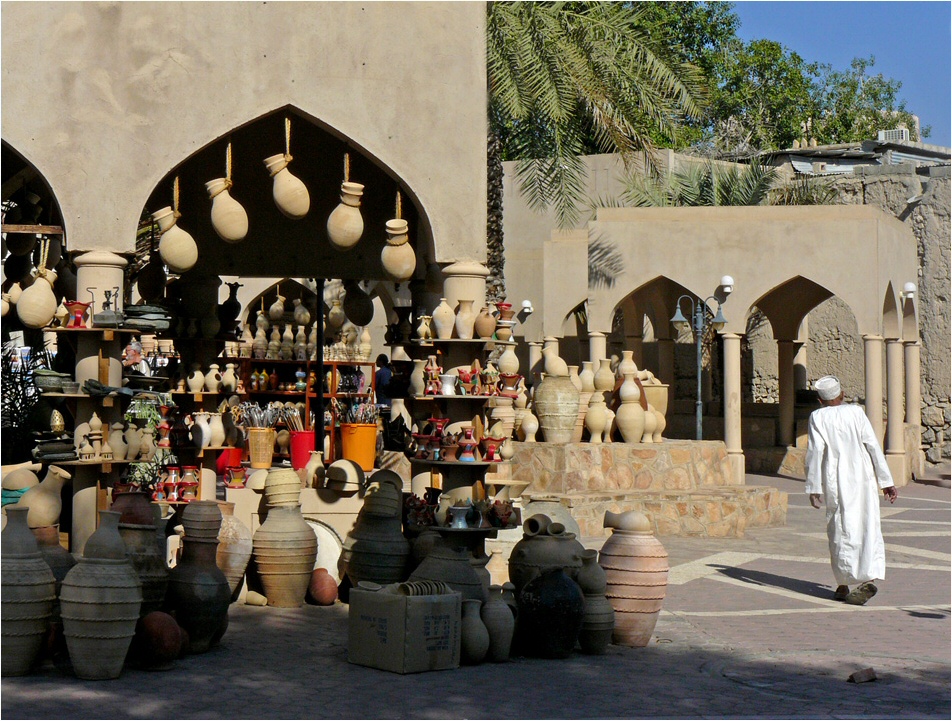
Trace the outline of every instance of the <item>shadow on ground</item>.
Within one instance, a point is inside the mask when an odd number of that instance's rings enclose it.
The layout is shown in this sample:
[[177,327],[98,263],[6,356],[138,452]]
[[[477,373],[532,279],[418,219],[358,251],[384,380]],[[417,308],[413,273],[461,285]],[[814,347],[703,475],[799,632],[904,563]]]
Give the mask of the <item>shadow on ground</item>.
[[814,597],[828,600],[832,599],[833,591],[828,585],[819,584],[809,581],[766,572],[716,564],[710,564],[710,568],[715,568],[720,573],[728,577],[755,585],[775,587]]

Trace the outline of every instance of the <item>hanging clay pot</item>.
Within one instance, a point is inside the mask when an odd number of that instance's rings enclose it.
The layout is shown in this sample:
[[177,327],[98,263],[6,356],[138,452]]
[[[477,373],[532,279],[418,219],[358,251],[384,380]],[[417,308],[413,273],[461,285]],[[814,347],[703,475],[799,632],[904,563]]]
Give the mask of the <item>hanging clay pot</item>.
[[138,293],[144,299],[150,302],[159,300],[163,297],[167,280],[167,276],[160,253],[158,248],[151,248],[148,263],[140,270],[136,280]]
[[268,157],[263,161],[273,179],[272,194],[276,205],[281,213],[287,217],[294,220],[303,218],[309,210],[310,202],[308,190],[302,181],[286,169],[292,157],[282,153]]
[[225,178],[219,178],[206,183],[206,189],[212,202],[211,219],[212,226],[221,239],[229,243],[237,243],[244,239],[248,231],[248,216],[241,204],[230,195],[229,189],[232,184],[230,180]]
[[515,628],[515,619],[509,605],[503,596],[504,590],[501,586],[493,586],[489,587],[489,598],[481,609],[481,617],[488,631],[490,640],[488,654],[488,660],[495,662],[504,662],[509,660],[511,647]]
[[285,303],[286,297],[279,294],[278,292],[275,302],[270,305],[268,312],[268,316],[273,324],[282,323],[285,311]]
[[460,663],[464,665],[474,665],[479,663],[485,658],[490,646],[490,637],[489,632],[480,615],[482,601],[475,599],[463,599],[462,604],[462,612],[460,632]]
[[0,537],[0,630],[0,676],[16,676],[28,674],[39,656],[46,640],[56,592],[56,581],[53,573],[41,554],[36,540],[27,525],[27,509],[18,509],[15,505],[6,507],[7,523]]
[[327,231],[330,242],[337,250],[346,251],[355,246],[362,236],[364,225],[360,210],[360,201],[364,188],[362,184],[350,182],[343,182],[341,186],[341,203],[332,211],[327,221]]
[[71,474],[56,465],[50,465],[43,481],[39,484],[28,489],[16,504],[17,508],[29,509],[27,520],[28,525],[32,528],[57,525],[59,521],[59,517],[62,510],[62,489],[65,482],[71,478]]
[[174,611],[177,621],[188,634],[190,653],[204,653],[218,643],[227,628],[228,620],[227,615],[232,593],[228,581],[215,563],[222,517],[216,501],[191,501],[183,512],[182,521],[185,531],[182,558],[170,573],[167,595],[167,607]]
[[491,338],[496,328],[496,319],[485,305],[479,313],[474,324],[474,331],[477,337],[481,339],[487,339]]
[[194,238],[177,224],[177,219],[171,207],[166,207],[152,214],[153,219],[157,222],[162,233],[159,244],[159,253],[162,260],[173,273],[182,274],[193,268],[198,259],[198,248]]
[[400,219],[391,219],[386,222],[386,231],[388,235],[385,246],[381,252],[381,263],[389,278],[396,282],[402,282],[412,277],[416,267],[416,258],[415,253],[409,242],[407,221]]
[[252,533],[243,522],[234,515],[235,503],[224,503],[219,505],[223,516],[218,538],[218,545],[216,553],[216,564],[222,571],[228,581],[232,600],[236,599],[240,591],[245,572],[252,554]]
[[446,298],[441,298],[439,304],[434,310],[432,314],[432,326],[435,330],[436,338],[445,340],[451,338],[455,327],[456,315]]
[[[37,237],[36,233],[16,233],[10,232],[5,234],[5,241],[6,249],[12,254],[18,256],[23,256],[27,255],[33,251],[37,244]],[[55,266],[55,263],[50,264]]]
[[346,314],[341,305],[341,300],[336,299],[332,301],[332,306],[327,314],[327,321],[330,326],[336,329],[341,327],[347,319]]
[[138,577],[126,554],[126,548],[119,533],[118,524],[121,513],[101,510],[99,528],[87,539],[83,556],[63,581],[60,599],[64,632],[74,672],[80,679],[95,680],[117,678],[120,674],[136,627],[142,602],[142,594]]
[[474,327],[477,314],[473,306],[474,302],[472,299],[459,299],[459,308],[456,314],[455,326],[457,337],[461,339],[473,339]]
[[[317,540],[313,531],[301,516],[300,507],[296,505],[271,506],[268,511],[266,520],[253,536],[253,553],[264,590],[269,606],[293,608],[303,604],[317,555]],[[300,482],[292,470],[299,494]]]
[[55,271],[42,268],[37,271],[35,281],[22,292],[16,304],[18,317],[25,327],[37,329],[47,326],[54,318],[58,303],[52,287],[56,279]]
[[341,305],[347,318],[356,326],[367,326],[372,322],[374,311],[373,302],[369,295],[361,289],[357,281],[345,281],[344,285],[345,295]]
[[534,402],[535,411],[546,442],[551,443],[567,443],[571,442],[579,410],[579,393],[567,375],[561,377],[546,375],[536,390]]
[[310,322],[311,315],[306,305],[303,303],[302,299],[293,299],[293,317],[296,324],[301,327],[307,326]]
[[519,621],[517,631],[519,646],[527,655],[545,658],[565,658],[570,656],[575,647],[584,618],[584,597],[578,585],[559,567],[544,572],[527,584],[517,596],[519,608]]

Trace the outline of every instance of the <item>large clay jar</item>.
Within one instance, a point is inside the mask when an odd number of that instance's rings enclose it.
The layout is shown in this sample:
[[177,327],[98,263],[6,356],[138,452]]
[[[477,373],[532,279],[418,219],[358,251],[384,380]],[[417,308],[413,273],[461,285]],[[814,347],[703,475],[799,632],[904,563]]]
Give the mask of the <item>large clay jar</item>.
[[159,610],[163,607],[168,584],[169,571],[166,566],[164,553],[161,552],[156,541],[156,526],[152,521],[150,512],[150,522],[146,524],[120,522],[118,530],[126,549],[127,557],[135,570],[141,586],[142,596],[141,616]]
[[415,253],[409,241],[407,221],[400,219],[391,219],[386,222],[386,230],[387,234],[386,243],[381,253],[381,264],[390,279],[397,282],[408,280],[412,276],[416,266],[416,258]]
[[269,606],[295,608],[303,604],[317,555],[317,540],[313,530],[303,519],[298,505],[282,505],[269,508],[266,520],[253,536],[253,554]]
[[436,338],[445,340],[451,338],[455,327],[456,315],[453,309],[449,304],[446,298],[441,298],[439,304],[434,310],[432,314],[432,325],[436,333]]
[[118,528],[120,512],[101,511],[100,526],[88,539],[84,549],[84,555],[63,581],[60,599],[64,633],[74,671],[79,678],[93,680],[118,678],[134,634],[142,601],[139,579],[127,556]]
[[7,510],[7,523],[0,535],[0,642],[0,676],[14,676],[27,674],[34,665],[46,640],[56,592],[56,582],[53,573],[41,554],[36,540],[27,525],[27,510],[9,506]]
[[579,392],[567,376],[551,376],[547,375],[536,389],[534,400],[535,411],[546,442],[553,443],[567,443],[571,442],[575,425],[579,410]]
[[616,422],[623,439],[627,443],[640,443],[645,430],[645,412],[640,403],[641,392],[632,374],[627,373],[619,391],[619,397],[621,402],[616,415]]
[[481,617],[488,631],[490,641],[488,655],[489,660],[496,662],[504,662],[509,660],[512,642],[515,629],[515,617],[504,597],[504,589],[499,586],[489,586],[489,598],[481,610]]
[[195,265],[198,259],[198,247],[193,237],[187,232],[177,225],[177,218],[171,207],[166,207],[152,214],[153,219],[157,222],[162,233],[159,244],[159,253],[162,260],[169,268],[171,272],[179,274],[185,273]]
[[414,366],[409,379],[409,391],[412,396],[423,396],[425,391],[426,381],[425,383],[426,375],[425,371],[426,361],[422,359],[413,359]]
[[624,350],[622,353],[622,358],[617,368],[617,375],[621,378],[630,374],[633,376],[639,372],[636,364],[633,359],[633,350]]
[[650,523],[645,515],[635,510],[622,514],[606,513],[605,526],[613,529],[612,534],[603,545],[599,555],[599,565],[606,571],[607,585],[606,595],[615,611],[614,643],[625,646],[638,647],[647,645],[654,630],[666,591],[668,571],[668,555],[661,543],[651,534]]
[[170,573],[166,605],[174,614],[179,624],[188,633],[190,653],[204,653],[218,643],[227,628],[231,591],[228,581],[215,562],[222,517],[216,501],[191,501],[183,512],[182,521],[185,530],[182,557]]
[[574,576],[582,566],[582,552],[584,548],[576,539],[575,533],[565,533],[562,524],[551,523],[547,516],[538,514],[531,517],[523,524],[524,536],[513,548],[509,560],[509,571],[510,581],[515,585],[517,593],[532,580],[548,570],[559,568]]
[[17,314],[23,325],[28,328],[41,328],[50,324],[54,317],[58,303],[52,287],[56,277],[56,272],[44,268],[37,270],[37,275],[33,283],[22,292],[16,304]]
[[474,301],[471,299],[459,299],[459,309],[456,314],[455,327],[458,338],[463,339],[473,339],[474,327],[477,313],[473,307]]
[[477,337],[481,339],[487,339],[491,338],[496,328],[496,319],[485,305],[480,311],[474,323],[474,331]]
[[460,662],[464,665],[474,665],[479,663],[485,658],[490,646],[490,637],[489,632],[480,615],[480,609],[482,601],[475,599],[463,599],[462,604]]
[[253,545],[251,532],[245,524],[234,515],[235,503],[224,503],[219,505],[223,516],[218,538],[218,545],[216,553],[216,564],[221,569],[229,583],[232,601],[238,597],[246,569],[252,554]]
[[62,582],[67,574],[76,564],[76,560],[68,550],[61,545],[59,537],[59,526],[50,526],[31,529],[36,540],[40,553],[52,572],[55,580],[55,593],[56,597],[54,601],[51,618],[53,622],[60,622],[59,596]]
[[281,213],[291,219],[301,219],[308,213],[310,202],[308,190],[302,181],[287,170],[287,168],[292,156],[282,153],[268,157],[263,161],[273,179],[272,194],[276,205]]
[[362,508],[353,527],[347,534],[344,542],[340,559],[340,566],[355,588],[361,580],[382,584],[394,583],[405,579],[405,571],[410,552],[410,546],[401,529],[401,519],[397,517],[385,517],[368,514]]
[[451,546],[442,540],[435,545],[409,577],[411,581],[424,580],[441,581],[462,594],[463,599],[487,600],[487,589],[471,562],[472,554],[465,548]]
[[364,188],[362,184],[350,182],[343,182],[341,186],[341,203],[332,211],[327,221],[327,230],[329,239],[333,247],[342,251],[349,250],[360,240],[365,226],[360,211],[360,201]]
[[582,628],[579,635],[579,643],[583,652],[590,654],[603,654],[611,641],[614,625],[614,610],[606,597],[607,583],[606,573],[597,563],[598,552],[592,548],[582,552],[583,565],[575,579],[584,594],[585,606]]
[[519,647],[526,655],[548,658],[566,658],[573,652],[582,626],[584,614],[584,597],[578,585],[559,567],[545,572],[528,583],[518,595],[519,617],[517,632]]
[[582,369],[579,373],[579,380],[581,384],[581,392],[586,393],[591,393],[595,391],[594,380],[594,375],[593,366],[591,361],[582,361]]
[[28,489],[16,504],[16,507],[29,509],[27,520],[29,527],[33,528],[56,525],[59,521],[59,517],[62,510],[62,500],[61,493],[64,483],[71,478],[71,474],[59,467],[51,465],[48,469],[47,474],[41,483]]
[[214,229],[221,239],[229,243],[237,243],[244,239],[248,231],[248,217],[246,212],[239,202],[231,197],[229,190],[231,186],[231,180],[224,178],[219,178],[206,183],[206,189],[213,202],[211,213],[211,222]]

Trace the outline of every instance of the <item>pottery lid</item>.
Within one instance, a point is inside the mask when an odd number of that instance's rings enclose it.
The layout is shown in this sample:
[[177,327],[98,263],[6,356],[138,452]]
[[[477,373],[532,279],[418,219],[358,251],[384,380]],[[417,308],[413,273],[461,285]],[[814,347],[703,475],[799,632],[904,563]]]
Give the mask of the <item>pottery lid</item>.
[[341,186],[341,192],[352,195],[360,196],[363,194],[364,186],[363,184],[351,182],[343,182]]
[[408,221],[401,219],[392,219],[385,222],[387,233],[398,235],[406,234],[408,231]]

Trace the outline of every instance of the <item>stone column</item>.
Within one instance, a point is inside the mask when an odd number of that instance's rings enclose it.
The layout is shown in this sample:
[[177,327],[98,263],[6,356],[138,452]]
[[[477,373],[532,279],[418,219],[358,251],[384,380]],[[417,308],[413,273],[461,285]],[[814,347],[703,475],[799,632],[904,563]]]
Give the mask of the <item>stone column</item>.
[[542,343],[535,341],[531,341],[528,343],[529,349],[529,363],[527,376],[531,377],[535,374],[542,372],[543,366]]
[[796,440],[795,421],[795,394],[794,359],[796,348],[795,342],[791,340],[778,340],[778,386],[779,402],[778,441],[781,446],[793,446]]
[[657,377],[663,383],[668,385],[673,389],[674,381],[674,340],[670,338],[659,338],[657,341],[658,357],[658,372]]
[[480,262],[473,260],[463,260],[452,264],[443,269],[444,280],[443,287],[443,296],[447,298],[448,303],[455,308],[461,298],[474,300],[474,306],[477,310],[482,308],[485,303],[486,278],[489,274],[488,268]]
[[905,422],[921,428],[921,386],[920,363],[920,349],[921,345],[919,341],[907,341],[903,343],[904,351],[905,386]]
[[865,385],[865,406],[866,414],[878,439],[883,440],[883,420],[882,411],[883,393],[882,380],[883,370],[882,365],[883,345],[884,341],[881,335],[863,335],[864,345]]
[[798,390],[804,390],[809,388],[807,366],[807,348],[809,341],[809,316],[805,316],[801,322],[798,334],[798,338],[799,346],[796,352],[793,360],[794,366],[794,387]]
[[607,357],[607,347],[606,334],[598,331],[589,331],[589,358],[594,364],[602,359]]
[[903,426],[904,421],[903,400],[904,377],[903,372],[903,347],[901,339],[886,339],[887,407],[885,449],[887,453],[904,453]]
[[743,485],[745,481],[745,460],[742,446],[741,399],[741,335],[733,333],[722,333],[724,356],[724,439],[731,465],[734,484]]

